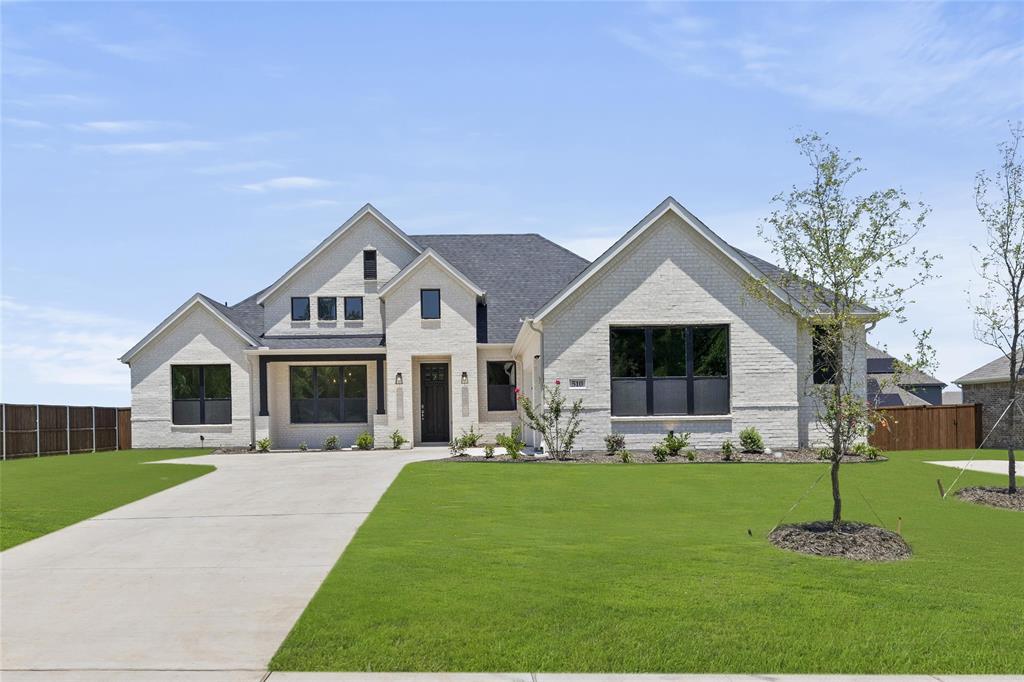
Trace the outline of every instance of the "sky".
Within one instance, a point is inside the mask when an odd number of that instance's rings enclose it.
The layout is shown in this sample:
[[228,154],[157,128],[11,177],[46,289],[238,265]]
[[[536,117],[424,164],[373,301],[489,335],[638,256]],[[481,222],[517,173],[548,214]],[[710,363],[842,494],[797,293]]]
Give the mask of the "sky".
[[239,3],[2,3],[2,205],[0,329],[0,399],[7,402],[128,405],[130,372],[116,359],[197,290],[231,304],[271,283],[367,201],[409,233],[538,232],[592,259],[670,194],[730,243],[772,260],[756,230],[776,194],[810,179],[792,141],[801,131],[828,132],[831,142],[862,159],[864,191],[896,186],[932,208],[919,244],[944,255],[940,279],[913,293],[906,324],[882,321],[869,338],[899,356],[913,349],[912,329],[932,328],[940,378],[948,382],[997,355],[974,339],[967,292],[978,283],[970,246],[983,238],[972,200],[975,173],[998,163],[996,146],[1024,114],[1024,4],[837,3],[589,4],[361,4]]

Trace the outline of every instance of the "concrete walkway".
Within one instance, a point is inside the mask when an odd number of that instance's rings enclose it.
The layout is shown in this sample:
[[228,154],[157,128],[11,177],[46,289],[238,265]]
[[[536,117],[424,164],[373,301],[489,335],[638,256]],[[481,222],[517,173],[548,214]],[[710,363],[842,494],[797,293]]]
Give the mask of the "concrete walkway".
[[[967,464],[969,471],[999,474],[1004,476],[1008,476],[1008,465],[1006,461],[992,460],[976,460],[972,461],[968,460],[932,461],[928,461],[925,463],[954,468],[960,470]],[[1024,462],[1018,462],[1016,477],[1020,478],[1024,478]]]
[[173,461],[218,466],[212,473],[0,553],[0,676],[3,680],[32,679],[65,679],[171,679],[257,680],[265,676],[266,665],[364,519],[403,466],[409,462],[447,456],[445,449],[421,449],[398,453],[357,452],[214,455]]

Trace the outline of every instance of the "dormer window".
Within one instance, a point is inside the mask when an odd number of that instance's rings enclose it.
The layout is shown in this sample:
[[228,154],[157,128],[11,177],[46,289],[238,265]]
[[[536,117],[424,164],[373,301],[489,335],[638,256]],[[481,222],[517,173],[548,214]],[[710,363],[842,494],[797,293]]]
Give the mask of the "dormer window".
[[337,319],[337,297],[318,297],[318,319],[325,321],[333,321]]
[[377,254],[376,250],[368,249],[363,251],[363,260],[364,280],[377,280]]
[[310,321],[310,302],[308,297],[291,297],[291,319],[294,321]]
[[440,296],[440,289],[421,289],[421,319],[440,319],[441,315]]

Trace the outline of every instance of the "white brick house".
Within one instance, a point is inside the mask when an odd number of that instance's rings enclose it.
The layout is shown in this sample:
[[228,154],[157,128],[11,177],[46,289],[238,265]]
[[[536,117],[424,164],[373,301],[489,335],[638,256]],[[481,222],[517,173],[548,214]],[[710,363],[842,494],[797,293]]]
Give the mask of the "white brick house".
[[[133,442],[137,447],[215,445],[246,446],[268,437],[276,448],[317,447],[331,434],[348,447],[362,431],[372,433],[377,447],[390,446],[390,433],[399,432],[412,444],[447,441],[473,426],[488,441],[519,423],[514,388],[536,400],[555,382],[585,405],[584,429],[577,447],[601,450],[605,434],[625,433],[629,447],[646,448],[670,430],[691,432],[696,446],[713,446],[748,426],[758,427],[771,447],[792,447],[815,443],[814,410],[806,389],[812,375],[812,336],[793,314],[748,295],[747,283],[771,275],[772,265],[728,245],[672,198],[668,198],[592,264],[538,235],[407,235],[372,206],[366,205],[273,284],[232,307],[197,293],[120,359],[131,366]],[[851,362],[865,366],[863,335]]]

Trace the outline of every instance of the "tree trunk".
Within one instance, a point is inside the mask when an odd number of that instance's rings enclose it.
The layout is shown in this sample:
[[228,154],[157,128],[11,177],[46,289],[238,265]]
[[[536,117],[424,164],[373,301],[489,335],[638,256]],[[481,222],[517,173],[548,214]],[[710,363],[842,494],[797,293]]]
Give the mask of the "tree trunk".
[[840,494],[839,479],[839,469],[840,465],[839,461],[833,460],[831,467],[831,477],[833,501],[833,505],[832,526],[834,531],[838,532],[841,524],[841,513],[842,503]]
[[1008,426],[1009,430],[1008,449],[1008,472],[1009,476],[1008,491],[1012,494],[1017,492],[1015,457],[1016,434],[1015,423],[1015,411],[1018,407],[1014,402],[1016,397],[1017,381],[1016,375],[1017,367],[1017,361],[1016,352],[1011,352],[1011,378],[1009,395],[1010,403]]

